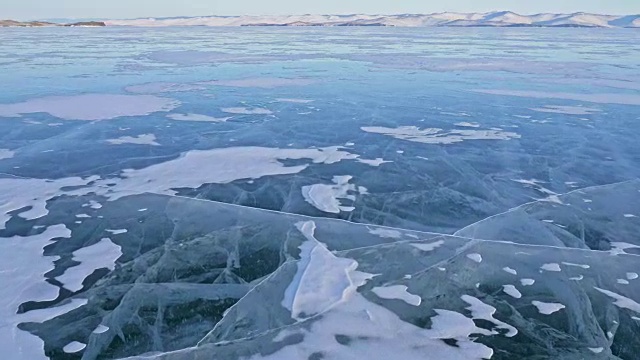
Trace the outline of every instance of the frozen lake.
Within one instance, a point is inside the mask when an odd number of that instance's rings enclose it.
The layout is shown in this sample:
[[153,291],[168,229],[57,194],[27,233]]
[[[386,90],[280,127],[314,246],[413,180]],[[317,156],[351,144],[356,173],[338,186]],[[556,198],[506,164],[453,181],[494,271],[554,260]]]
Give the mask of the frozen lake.
[[493,358],[633,359],[640,350],[640,284],[638,279],[640,239],[640,32],[633,29],[529,28],[279,28],[127,28],[0,28],[0,348],[12,359],[107,359],[140,356],[163,359],[320,359],[403,358],[474,359]]

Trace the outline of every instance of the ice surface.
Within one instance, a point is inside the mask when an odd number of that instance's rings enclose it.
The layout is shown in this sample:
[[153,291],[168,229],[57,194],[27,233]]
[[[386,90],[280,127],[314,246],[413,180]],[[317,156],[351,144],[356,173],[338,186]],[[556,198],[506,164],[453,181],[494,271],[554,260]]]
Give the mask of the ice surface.
[[[638,270],[640,213],[640,150],[637,145],[638,109],[637,33],[629,30],[476,28],[471,35],[452,28],[408,29],[375,27],[343,28],[159,28],[152,30],[113,27],[104,29],[39,29],[36,37],[29,29],[9,29],[0,33],[0,42],[11,50],[4,58],[0,110],[11,117],[0,122],[0,153],[13,152],[0,160],[0,276],[5,292],[0,332],[0,347],[25,359],[202,359],[296,358],[588,359],[595,358],[636,359],[640,346],[637,335],[639,290]],[[519,16],[497,13],[497,21],[521,24]],[[71,343],[87,344],[75,354],[65,354],[64,347]],[[412,15],[393,19],[402,24],[423,21]],[[148,146],[140,134],[153,134],[159,146]],[[441,15],[466,24],[486,20]],[[589,17],[576,15],[562,21],[575,25]],[[482,94],[469,89],[499,89],[500,94]],[[562,309],[545,316],[531,301],[539,302],[544,310]],[[117,139],[145,143],[111,145]],[[223,115],[230,107],[240,114]]]
[[148,115],[155,112],[167,112],[177,107],[180,103],[176,100],[148,95],[89,94],[70,96],[53,96],[28,100],[20,103],[8,104],[0,104],[0,117],[19,117],[24,114],[29,114],[43,112],[48,113],[55,117],[67,120],[107,120],[125,116],[135,116]]

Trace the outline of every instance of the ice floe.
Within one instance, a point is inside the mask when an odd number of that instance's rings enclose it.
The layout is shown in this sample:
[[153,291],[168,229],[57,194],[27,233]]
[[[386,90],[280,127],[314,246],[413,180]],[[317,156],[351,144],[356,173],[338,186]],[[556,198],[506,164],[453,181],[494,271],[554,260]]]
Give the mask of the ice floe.
[[482,257],[480,254],[476,253],[470,253],[472,254],[467,254],[466,257],[471,260],[478,263],[482,262]]

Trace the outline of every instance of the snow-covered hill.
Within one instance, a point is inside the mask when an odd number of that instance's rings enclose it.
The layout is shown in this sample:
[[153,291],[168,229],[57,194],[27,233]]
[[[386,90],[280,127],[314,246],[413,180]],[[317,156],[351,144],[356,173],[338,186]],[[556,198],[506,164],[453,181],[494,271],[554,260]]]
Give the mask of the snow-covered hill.
[[422,15],[416,14],[388,15],[288,15],[266,16],[217,16],[195,17],[153,18],[105,21],[107,25],[114,26],[391,26],[404,27],[449,26],[468,27],[481,26],[498,27],[521,26],[544,27],[627,27],[640,28],[640,15],[616,16],[581,13],[565,14],[545,14],[522,15],[507,11],[484,13],[438,13]]

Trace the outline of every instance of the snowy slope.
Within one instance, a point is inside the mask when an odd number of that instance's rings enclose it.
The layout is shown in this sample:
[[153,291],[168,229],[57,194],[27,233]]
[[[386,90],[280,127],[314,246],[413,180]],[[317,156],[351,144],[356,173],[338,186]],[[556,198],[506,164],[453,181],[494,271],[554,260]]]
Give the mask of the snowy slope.
[[640,15],[617,16],[582,13],[564,14],[552,14],[548,13],[529,15],[522,15],[507,11],[484,13],[438,13],[430,14],[370,15],[359,14],[349,15],[284,15],[262,16],[219,16],[135,19],[125,20],[110,20],[105,23],[111,26],[144,26],[148,27],[157,26],[387,26],[410,27],[445,26],[471,27],[482,26],[497,27],[520,26],[549,27],[640,27]]

